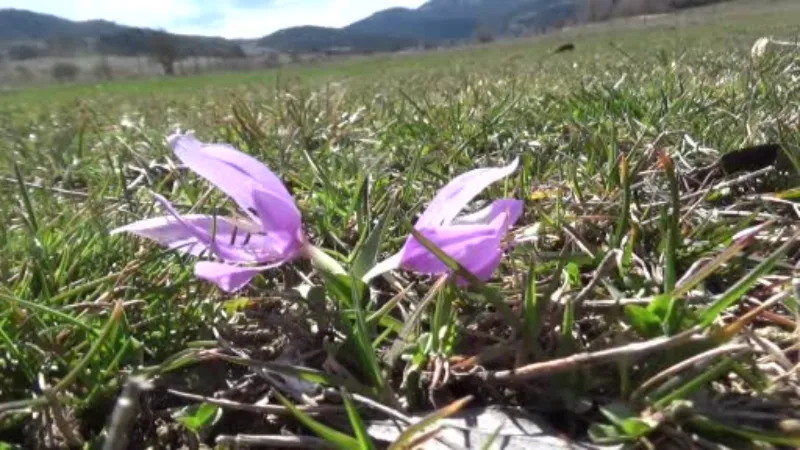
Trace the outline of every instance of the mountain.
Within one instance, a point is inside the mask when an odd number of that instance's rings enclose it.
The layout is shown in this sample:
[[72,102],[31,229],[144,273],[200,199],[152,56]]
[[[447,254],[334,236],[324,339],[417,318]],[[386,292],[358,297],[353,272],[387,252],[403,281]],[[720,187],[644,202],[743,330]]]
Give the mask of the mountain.
[[365,33],[389,35],[410,38],[420,41],[436,42],[450,40],[460,40],[473,37],[481,19],[473,15],[465,14],[441,14],[437,12],[429,13],[427,11],[402,8],[393,8],[378,12],[366,18],[345,27],[346,31]]
[[[309,26],[286,28],[254,41],[235,41],[222,38],[168,34],[178,56],[240,56],[244,54],[240,44],[247,46],[252,45],[285,52],[347,52],[354,53],[391,52],[426,45],[439,45],[471,41],[479,34],[494,36],[517,34],[533,29],[545,28],[574,13],[576,0],[430,0],[417,9],[397,8],[386,9],[342,28],[332,28]],[[0,9],[0,47],[8,47],[8,42],[25,43],[7,51],[12,59],[24,59],[47,55],[71,55],[79,53],[96,52],[112,55],[139,55],[149,53],[155,39],[164,35],[156,30],[130,27],[102,20],[72,21],[54,16],[17,9]]]
[[65,56],[90,52],[123,56],[140,55],[149,53],[154,42],[162,36],[167,36],[177,56],[181,57],[194,56],[216,56],[229,57],[244,56],[243,50],[236,42],[218,37],[194,36],[165,33],[156,30],[126,26],[103,20],[73,21],[51,15],[16,9],[0,9],[0,44],[6,43],[9,48],[8,53],[12,59],[29,59],[41,56],[54,55]]
[[417,40],[405,37],[395,36],[387,36],[376,33],[364,32],[353,30],[311,26],[302,26],[281,30],[259,40],[258,45],[280,51],[291,52],[323,52],[328,51],[366,53],[381,51],[386,52],[398,51],[416,45]]
[[342,28],[332,28],[309,26],[287,28],[256,40],[228,40],[224,38],[167,34],[155,30],[130,27],[102,20],[76,22],[53,16],[17,9],[0,9],[0,58],[4,47],[11,59],[25,59],[45,55],[68,55],[80,52],[97,52],[116,55],[138,55],[150,51],[154,41],[167,37],[174,52],[181,56],[244,56],[243,48],[263,48],[287,52],[367,53],[396,51],[421,46],[450,44],[488,38],[518,35],[559,27],[577,19],[579,10],[591,1],[607,4],[605,17],[592,17],[597,21],[624,13],[622,6],[637,6],[635,10],[645,14],[657,5],[659,11],[702,5],[722,0],[561,0],[429,0],[417,9],[393,8],[380,11]]
[[575,17],[579,0],[430,0],[417,9],[399,8],[386,9],[342,28],[296,27],[276,32],[259,40],[259,45],[284,50],[302,51],[312,47],[317,49],[339,47],[348,47],[356,51],[367,49],[378,51],[429,44],[437,45],[446,43],[471,41],[480,33],[498,36],[520,34],[530,30],[549,28]]
[[50,15],[17,9],[0,9],[0,40],[34,40],[45,39],[60,36],[73,38],[80,37],[97,36],[105,34],[112,34],[129,28],[114,23],[102,20],[96,20],[76,22]]

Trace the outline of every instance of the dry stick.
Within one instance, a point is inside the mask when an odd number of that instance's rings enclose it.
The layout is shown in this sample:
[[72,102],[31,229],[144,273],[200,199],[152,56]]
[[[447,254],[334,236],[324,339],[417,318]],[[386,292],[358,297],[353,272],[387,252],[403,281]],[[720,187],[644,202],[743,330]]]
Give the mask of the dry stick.
[[645,392],[658,383],[666,379],[675,375],[685,369],[695,365],[701,362],[706,362],[721,355],[728,353],[738,352],[749,349],[749,346],[745,344],[730,344],[724,346],[718,347],[699,354],[694,356],[668,368],[652,377],[646,381],[631,394],[631,399],[634,400],[641,398]]
[[[657,297],[632,298],[624,298],[616,300],[614,299],[605,299],[585,301],[583,307],[591,309],[597,309],[612,308],[620,306],[635,305],[649,305]],[[701,295],[697,296],[686,296],[684,301],[692,302],[699,301],[709,302],[713,300],[714,296],[704,296]]]
[[577,231],[570,226],[566,224],[562,224],[562,227],[567,234],[572,237],[575,242],[582,251],[592,258],[595,258],[595,254],[591,249],[588,244],[583,241],[578,235]]
[[138,414],[138,406],[139,398],[142,392],[151,388],[151,385],[143,378],[137,377],[133,377],[126,383],[113,411],[107,434],[104,440],[103,450],[122,450],[128,448],[128,438],[130,430]]
[[[683,202],[699,197],[704,197],[712,192],[743,183],[751,179],[775,170],[774,167],[770,166],[756,171],[745,174],[732,180],[725,181],[700,191],[693,192],[683,196],[680,200]],[[655,207],[665,205],[669,202],[666,201],[656,201],[642,206],[642,208]],[[641,225],[646,225],[660,219],[657,217],[643,221]]]
[[575,312],[579,309],[583,303],[597,286],[601,280],[614,265],[615,262],[614,257],[620,252],[617,250],[613,250],[608,252],[600,263],[593,277],[584,289],[577,295],[573,301],[573,305]]
[[[743,344],[733,344],[719,347],[700,354],[681,362],[671,367],[649,379],[632,393],[631,398],[635,400],[640,397],[655,384],[660,382],[666,378],[670,377],[685,369],[703,360],[710,359],[725,353],[742,352],[751,348],[747,345]],[[766,308],[786,298],[788,291],[774,296],[766,302],[762,304],[756,309],[750,311],[744,316],[733,324],[726,327],[726,334],[738,333],[740,327],[750,322],[749,316],[756,316]],[[735,327],[732,331],[729,327]]]
[[[112,303],[83,302],[69,305],[63,307],[62,310],[73,310],[77,309],[96,310],[105,310],[114,308],[116,306]],[[140,306],[148,304],[145,300],[130,300],[123,303],[123,308],[128,309],[135,306]]]
[[66,418],[65,412],[55,393],[49,390],[44,379],[43,374],[40,374],[39,381],[44,396],[49,404],[52,417],[56,427],[71,448],[81,447],[85,440],[80,436],[80,432],[73,427]]
[[258,435],[237,434],[239,435],[221,435],[216,438],[217,445],[227,445],[236,448],[241,445],[246,446],[260,446],[274,448],[288,448],[309,449],[314,450],[318,449],[323,450],[334,450],[338,448],[323,439],[306,436],[259,435]]
[[794,365],[783,352],[780,347],[764,337],[756,334],[749,330],[745,330],[745,334],[767,353],[768,355],[763,358],[765,360],[770,359],[781,367],[785,371],[793,371]]
[[[281,405],[262,405],[242,403],[227,399],[215,398],[194,394],[173,389],[167,389],[167,393],[179,397],[190,400],[212,404],[227,409],[257,413],[281,415],[292,415],[292,412],[287,408]],[[324,406],[297,406],[298,409],[308,414],[340,413],[345,411],[342,407],[334,406]]]
[[[78,191],[67,190],[62,188],[50,187],[35,183],[29,182],[22,182],[27,187],[49,191],[65,195],[77,197],[82,198],[86,198],[90,197],[90,194]],[[18,184],[18,180],[14,178],[6,177],[0,177],[0,181],[3,181],[11,183]],[[108,200],[119,200],[114,198],[105,198]]]
[[644,342],[631,344],[595,352],[585,352],[554,360],[536,363],[509,370],[478,373],[474,375],[485,381],[500,381],[509,382],[520,381],[574,370],[579,367],[583,367],[606,363],[623,357],[630,358],[684,344],[697,338],[708,339],[704,336],[698,336],[697,333],[701,331],[702,327],[697,326],[674,336],[657,338]]

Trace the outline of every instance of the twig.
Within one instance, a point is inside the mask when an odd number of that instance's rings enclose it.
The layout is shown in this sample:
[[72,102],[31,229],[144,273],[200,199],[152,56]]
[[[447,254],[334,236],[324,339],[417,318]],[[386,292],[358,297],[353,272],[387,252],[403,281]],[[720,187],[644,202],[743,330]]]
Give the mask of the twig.
[[[227,409],[257,413],[273,414],[278,415],[292,415],[291,411],[282,405],[247,404],[227,399],[214,398],[185,392],[172,389],[167,389],[168,393],[175,396],[190,400],[212,404]],[[305,406],[297,405],[298,409],[308,414],[340,413],[344,411],[342,407],[334,406]]]
[[[92,301],[94,302],[85,302],[68,305],[62,308],[63,310],[86,309],[111,309],[115,306],[113,303]],[[131,300],[129,301],[123,302],[123,307],[127,309],[127,308],[135,306],[145,305],[147,301],[143,300]]]
[[128,448],[128,442],[129,432],[138,414],[138,406],[139,398],[142,392],[151,388],[151,386],[144,378],[134,377],[127,382],[117,402],[112,414],[110,423],[108,427],[108,432],[104,439],[103,450],[122,450]]
[[647,380],[632,393],[630,397],[634,400],[641,398],[643,394],[656,384],[666,379],[675,375],[685,369],[695,365],[701,362],[705,362],[723,354],[737,352],[744,350],[749,349],[749,346],[745,344],[730,344],[724,346],[718,347],[694,356],[670,367]]
[[583,290],[574,298],[573,305],[576,311],[580,308],[583,303],[591,294],[606,274],[613,266],[615,262],[614,257],[615,256],[620,253],[619,250],[612,250],[607,253],[600,263],[593,277]]
[[[45,186],[40,184],[29,182],[22,182],[27,187],[44,190],[66,195],[71,196],[82,198],[89,198],[90,194],[84,192],[68,190],[60,188],[52,187]],[[18,180],[14,178],[8,177],[4,177],[0,176],[0,181],[18,184]],[[108,197],[107,200],[116,200],[118,199]]]
[[240,445],[249,446],[257,446],[275,448],[294,448],[314,450],[318,449],[323,450],[334,450],[338,448],[323,439],[306,436],[259,435],[258,435],[239,434],[237,435],[221,435],[216,438],[217,445],[229,445],[235,448]]
[[574,370],[579,367],[584,367],[606,363],[623,357],[630,358],[681,345],[697,339],[706,339],[706,337],[696,334],[703,329],[699,327],[695,327],[671,337],[661,337],[644,342],[631,344],[595,352],[586,352],[554,360],[536,363],[509,370],[478,373],[474,375],[485,381],[502,381],[507,382],[522,381],[530,379]]
[[[645,297],[641,298],[624,298],[616,300],[614,299],[605,299],[585,301],[583,307],[591,309],[596,309],[613,308],[618,306],[637,305],[648,305],[657,297]],[[713,296],[701,296],[696,296],[686,297],[684,301],[695,302],[693,301],[700,302],[700,301],[709,302],[713,300]]]
[[64,410],[55,393],[47,387],[43,374],[39,375],[39,384],[44,396],[47,400],[54,423],[69,446],[75,448],[83,446],[84,440],[80,434],[66,418]]

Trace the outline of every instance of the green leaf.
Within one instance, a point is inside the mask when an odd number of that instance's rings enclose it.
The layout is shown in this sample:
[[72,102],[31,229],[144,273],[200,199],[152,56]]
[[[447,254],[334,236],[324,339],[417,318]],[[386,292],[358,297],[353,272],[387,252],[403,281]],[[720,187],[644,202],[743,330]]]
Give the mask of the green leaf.
[[352,400],[351,395],[344,390],[342,390],[341,395],[352,427],[355,433],[361,449],[364,450],[374,450],[374,444],[369,436],[365,425]]
[[402,450],[407,449],[413,438],[438,421],[457,413],[473,399],[469,396],[456,401],[426,416],[420,420],[414,423],[404,430],[401,434],[391,445],[388,450]]
[[352,276],[348,281],[350,282],[350,306],[355,315],[355,320],[346,324],[349,330],[346,348],[350,348],[354,351],[360,367],[372,381],[372,385],[383,393],[387,387],[386,381],[376,355],[376,350],[372,345],[370,328],[367,324],[366,315],[364,309],[368,294],[368,288],[362,281]]
[[194,432],[199,432],[203,429],[213,424],[221,412],[220,408],[216,405],[205,403],[198,405],[194,405],[186,408],[180,416],[175,419]]
[[700,314],[700,318],[702,326],[707,327],[713,323],[724,310],[738,302],[751,287],[767,272],[772,269],[781,257],[794,247],[795,241],[800,237],[800,233],[797,233],[757,266],[749,273],[738,281],[732,286]]
[[630,407],[620,402],[614,402],[600,408],[600,412],[613,424],[621,429],[623,428],[625,420],[632,418],[636,418],[639,416]]
[[623,421],[622,426],[623,431],[629,436],[633,438],[639,438],[644,436],[652,432],[655,428],[653,424],[643,419],[636,417],[638,418],[630,418]]
[[251,299],[244,297],[241,297],[229,300],[228,300],[223,303],[223,308],[230,316],[240,311],[245,309],[253,304],[253,302]]
[[771,432],[749,428],[740,425],[732,426],[714,421],[707,417],[699,415],[694,415],[688,422],[693,426],[708,431],[718,433],[726,433],[741,437],[755,441],[764,442],[776,445],[786,446],[792,448],[800,448],[800,436],[790,434],[783,432]]
[[360,279],[376,264],[384,231],[387,223],[391,223],[396,211],[394,199],[392,199],[376,225],[372,230],[363,243],[358,249],[353,261],[351,269],[354,276]]
[[669,306],[674,296],[669,293],[657,295],[648,305],[647,310],[652,313],[657,317],[658,317],[660,322],[663,322],[666,318],[668,312]]
[[653,405],[658,408],[662,408],[666,407],[671,403],[676,400],[689,397],[692,393],[696,392],[712,381],[719,378],[731,370],[734,364],[735,360],[730,358],[726,358],[710,368],[707,369],[699,375],[688,382],[681,384],[678,388],[654,402]]
[[624,310],[627,317],[631,325],[641,337],[654,337],[660,335],[661,329],[661,320],[657,315],[646,308],[638,305],[627,305]]
[[531,262],[528,272],[526,289],[524,293],[524,319],[523,328],[524,344],[526,348],[538,350],[538,337],[542,323],[542,309],[538,302],[535,271],[535,264]]
[[614,247],[619,247],[625,234],[628,230],[629,225],[630,209],[631,202],[630,179],[628,172],[628,164],[624,152],[620,157],[619,173],[622,192],[622,211],[618,219],[613,244]]
[[326,281],[326,288],[329,294],[338,301],[341,309],[350,309],[354,308],[353,300],[355,298],[362,302],[369,296],[369,289],[367,285],[360,280],[344,274],[332,274],[323,272],[323,276]]
[[623,434],[620,429],[612,425],[595,423],[589,427],[588,434],[593,443],[600,444],[615,444],[632,441],[633,439]]
[[302,424],[327,442],[342,450],[362,450],[358,440],[315,420],[300,410],[280,393],[276,392],[275,394],[278,399]]

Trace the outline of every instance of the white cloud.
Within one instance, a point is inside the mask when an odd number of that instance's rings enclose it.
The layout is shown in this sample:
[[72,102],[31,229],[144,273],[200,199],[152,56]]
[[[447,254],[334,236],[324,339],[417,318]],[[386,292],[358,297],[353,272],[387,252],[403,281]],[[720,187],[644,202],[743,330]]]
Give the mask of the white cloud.
[[11,7],[52,14],[73,20],[105,19],[127,25],[158,28],[181,33],[224,36],[231,38],[249,38],[260,37],[283,28],[302,25],[311,25],[341,27],[367,16],[379,10],[391,7],[419,7],[425,0],[274,0],[271,6],[236,7],[234,0],[136,0],[132,2],[118,2],[110,0],[0,0],[0,8]]

